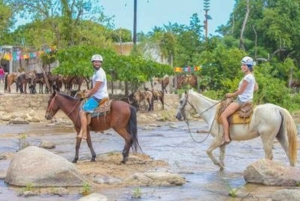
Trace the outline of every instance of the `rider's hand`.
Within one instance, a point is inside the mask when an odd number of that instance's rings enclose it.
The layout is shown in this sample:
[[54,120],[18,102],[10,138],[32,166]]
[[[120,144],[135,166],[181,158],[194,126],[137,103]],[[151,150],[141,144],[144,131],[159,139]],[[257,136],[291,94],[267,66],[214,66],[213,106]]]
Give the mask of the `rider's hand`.
[[231,98],[234,97],[234,94],[232,93],[228,93],[224,96],[227,98]]
[[89,98],[89,90],[85,90],[84,93],[84,98]]

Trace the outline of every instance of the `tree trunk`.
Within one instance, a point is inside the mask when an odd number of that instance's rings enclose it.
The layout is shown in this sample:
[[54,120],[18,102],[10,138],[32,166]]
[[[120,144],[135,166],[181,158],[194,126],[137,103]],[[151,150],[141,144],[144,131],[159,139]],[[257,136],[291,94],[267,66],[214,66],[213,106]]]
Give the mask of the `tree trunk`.
[[246,8],[247,8],[245,17],[243,23],[240,36],[240,43],[239,48],[245,51],[244,41],[243,37],[245,36],[243,36],[245,29],[248,19],[250,13],[250,9],[249,0],[246,0]]

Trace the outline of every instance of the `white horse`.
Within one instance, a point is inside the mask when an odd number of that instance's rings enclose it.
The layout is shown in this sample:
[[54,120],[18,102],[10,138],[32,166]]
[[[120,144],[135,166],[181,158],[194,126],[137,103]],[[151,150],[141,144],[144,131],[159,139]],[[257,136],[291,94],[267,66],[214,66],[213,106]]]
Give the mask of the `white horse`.
[[[230,126],[230,134],[231,140],[241,141],[244,140],[249,140],[260,136],[263,143],[263,147],[265,152],[265,158],[272,160],[273,156],[272,151],[273,143],[275,138],[279,141],[288,157],[291,166],[295,166],[297,159],[297,129],[290,113],[285,109],[273,104],[264,104],[256,107],[253,112],[252,118],[249,124],[235,124]],[[217,111],[219,107],[220,101],[213,100],[198,93],[191,90],[182,95],[176,117],[179,120],[186,119],[186,113],[192,109],[197,111],[208,125],[208,131],[214,138],[207,152],[208,156],[210,157],[214,164],[219,166],[222,171],[224,168],[224,161],[226,144],[223,143],[223,127],[215,119]],[[212,152],[219,147],[220,151],[219,162],[214,156]]]

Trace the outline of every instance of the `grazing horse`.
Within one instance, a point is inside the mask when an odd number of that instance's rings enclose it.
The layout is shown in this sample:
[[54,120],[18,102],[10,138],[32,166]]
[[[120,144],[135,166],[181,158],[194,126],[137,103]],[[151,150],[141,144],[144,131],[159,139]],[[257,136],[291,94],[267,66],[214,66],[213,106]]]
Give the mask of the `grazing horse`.
[[[94,132],[103,131],[112,128],[125,140],[125,145],[122,152],[123,158],[121,162],[124,163],[128,160],[129,153],[131,146],[135,152],[140,146],[138,142],[137,127],[137,122],[136,111],[134,107],[125,102],[116,100],[111,103],[110,111],[103,115],[103,113],[92,115],[91,121],[88,127],[87,134],[87,143],[92,155],[91,161],[95,161],[96,155],[93,148],[90,133],[90,131],[96,131]],[[49,99],[47,108],[45,118],[49,120],[61,109],[72,121],[78,137],[81,128],[81,124],[79,112],[80,111],[81,101],[70,96],[62,93],[53,92]],[[81,138],[76,138],[76,148],[75,157],[72,163],[76,163],[79,157],[79,150],[81,142]]]
[[[18,75],[19,75],[19,73],[13,72],[14,73],[10,73],[5,76],[4,91],[10,93],[11,91],[11,90],[10,86],[14,83],[16,83]],[[18,88],[16,84],[16,92]]]
[[[297,129],[290,113],[285,109],[273,104],[264,104],[255,107],[249,124],[232,124],[230,127],[230,134],[231,140],[235,141],[249,140],[258,137],[260,137],[262,141],[265,154],[265,158],[272,160],[273,157],[272,150],[275,137],[279,142],[284,150],[289,160],[291,166],[295,166],[297,159]],[[208,125],[208,131],[214,138],[207,152],[208,156],[210,157],[214,164],[219,166],[222,171],[224,167],[225,148],[228,145],[223,143],[223,128],[216,119],[216,114],[220,105],[220,101],[213,100],[198,93],[190,90],[188,92],[183,94],[180,100],[180,105],[177,112],[176,118],[181,121],[182,118],[186,119],[186,112],[192,109],[197,111]],[[219,162],[214,156],[212,152],[217,148],[220,148]]]
[[151,91],[147,90],[140,90],[140,89],[135,92],[130,94],[128,97],[129,103],[132,105],[137,105],[137,109],[139,109],[141,105],[140,104],[145,101],[148,102],[148,111],[153,111],[153,93]]

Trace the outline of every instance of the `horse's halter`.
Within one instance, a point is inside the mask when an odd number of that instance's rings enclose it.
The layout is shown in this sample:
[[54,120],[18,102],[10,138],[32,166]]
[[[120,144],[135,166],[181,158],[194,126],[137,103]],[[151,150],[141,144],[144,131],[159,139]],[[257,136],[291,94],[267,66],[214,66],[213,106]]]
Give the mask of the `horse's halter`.
[[52,98],[50,103],[48,107],[46,113],[47,111],[48,116],[49,114],[51,118],[54,116],[57,111],[54,112],[53,108],[54,102],[55,97],[56,99],[57,94],[54,94],[56,95]]
[[[47,109],[48,116],[49,114],[51,118],[55,115],[58,110],[58,109],[56,110],[53,109],[54,101],[57,96],[57,92],[54,97],[52,99]],[[67,115],[69,117],[70,115],[75,109],[78,105],[79,103],[80,105],[80,100],[79,102],[75,104],[75,105],[72,109]],[[57,100],[57,102],[59,106],[59,108],[61,108],[60,105],[60,104]]]
[[196,108],[188,101],[188,92],[185,97],[185,99],[184,103],[179,106],[179,108],[178,108],[180,113],[184,118],[186,121],[186,116],[185,107],[188,103],[196,112]]
[[[182,105],[178,106],[180,107],[178,108],[181,114],[184,118],[185,120],[186,118],[185,109],[184,109],[187,104],[188,104],[196,111],[197,111],[195,107],[188,101],[188,92],[186,95],[185,101]],[[221,100],[219,101],[206,109],[198,114],[200,115],[212,108],[216,105],[220,103],[220,102],[224,100]]]

